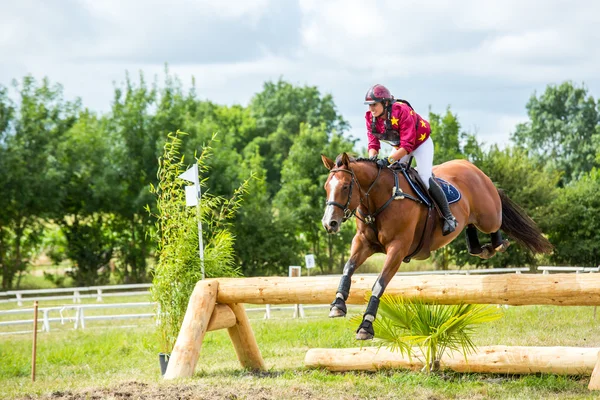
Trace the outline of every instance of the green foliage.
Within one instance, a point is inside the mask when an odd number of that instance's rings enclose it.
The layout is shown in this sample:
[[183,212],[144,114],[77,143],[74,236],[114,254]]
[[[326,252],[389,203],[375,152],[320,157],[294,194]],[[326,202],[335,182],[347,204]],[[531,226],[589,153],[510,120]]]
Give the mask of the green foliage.
[[[247,184],[242,185],[229,200],[205,192],[197,209],[186,207],[185,200],[184,181],[178,178],[185,170],[184,158],[180,154],[183,132],[178,131],[168,135],[168,139],[164,146],[164,153],[159,160],[158,185],[151,187],[151,191],[156,197],[156,210],[155,214],[157,238],[157,262],[154,273],[152,295],[159,308],[159,327],[162,351],[171,352],[183,319],[190,295],[196,283],[202,279],[202,266],[204,266],[206,277],[229,276],[238,275],[233,250],[234,239],[229,229],[231,219],[240,205],[241,195],[245,192]],[[203,225],[204,263],[201,263],[198,252],[198,213]],[[202,154],[196,160],[200,172],[205,172],[206,162],[212,148],[206,145]],[[201,184],[207,183],[205,178]]]
[[594,267],[600,265],[600,250],[598,244],[600,232],[600,181],[600,170],[594,169],[580,179],[565,186],[551,204],[545,217],[548,220],[553,222],[547,226],[549,239],[555,244],[555,250],[552,256],[552,260],[560,264]]
[[77,120],[80,106],[78,102],[65,102],[62,95],[63,91],[61,85],[53,85],[46,79],[39,83],[32,76],[27,76],[20,82],[13,81],[13,88],[21,101],[15,105],[8,99],[6,88],[0,88],[0,129],[0,180],[2,191],[0,197],[1,214],[0,219],[0,267],[2,271],[2,288],[8,289],[12,288],[15,275],[23,273],[40,237],[40,219],[48,216],[59,207],[61,195],[60,177],[61,173],[55,155],[58,144],[66,132]]
[[465,137],[464,133],[460,132],[461,127],[457,115],[452,113],[448,106],[446,113],[443,117],[430,111],[428,117],[431,129],[431,136],[435,146],[434,159],[434,164],[440,164],[447,161],[457,159],[462,159],[466,157],[461,149],[461,140]]
[[600,118],[595,99],[587,93],[585,86],[578,87],[571,82],[565,82],[559,85],[548,85],[544,93],[538,97],[534,92],[526,106],[530,121],[518,125],[512,138],[515,142],[546,163],[552,170],[564,172],[563,184],[589,171],[595,166],[599,166],[596,160],[598,153],[598,141]]
[[289,156],[284,163],[282,173],[282,186],[274,201],[283,216],[287,214],[296,227],[298,235],[302,234],[306,242],[305,249],[315,255],[317,265],[322,271],[332,273],[336,267],[341,270],[354,231],[352,226],[344,227],[343,233],[339,235],[328,235],[320,224],[324,208],[323,203],[325,192],[323,188],[329,172],[323,165],[321,159],[321,154],[336,155],[352,149],[353,144],[338,134],[334,134],[329,138],[323,126],[319,128],[313,128],[303,125],[298,136],[290,150]]
[[348,129],[349,125],[337,112],[333,99],[331,95],[321,95],[317,87],[311,86],[298,87],[280,79],[277,83],[265,82],[262,92],[256,94],[252,99],[249,106],[250,113],[256,120],[256,138],[251,142],[256,144],[265,160],[265,168],[267,173],[268,191],[273,196],[280,190],[284,162],[287,158],[290,150],[301,130],[301,125],[305,124],[310,128],[321,128],[329,134],[335,131],[340,134]]
[[[502,313],[494,306],[469,304],[453,305],[427,304],[418,300],[412,301],[406,300],[401,297],[385,295],[381,299],[378,315],[374,322],[374,328],[376,332],[376,339],[380,345],[385,345],[393,351],[399,351],[417,357],[423,356],[425,368],[428,372],[439,369],[439,361],[447,350],[462,352],[466,359],[467,355],[473,353],[476,349],[473,339],[475,325],[494,321],[502,317]],[[420,354],[413,352],[413,346],[417,346],[420,350]]]
[[287,213],[279,213],[273,206],[266,189],[266,171],[264,167],[264,160],[257,151],[253,154],[247,154],[243,161],[239,172],[241,177],[249,171],[253,172],[255,178],[250,181],[248,190],[253,195],[245,200],[244,204],[237,216],[233,230],[236,236],[235,248],[237,257],[245,276],[260,275],[286,275],[290,265],[296,265],[300,262],[301,244],[296,238],[296,226]]

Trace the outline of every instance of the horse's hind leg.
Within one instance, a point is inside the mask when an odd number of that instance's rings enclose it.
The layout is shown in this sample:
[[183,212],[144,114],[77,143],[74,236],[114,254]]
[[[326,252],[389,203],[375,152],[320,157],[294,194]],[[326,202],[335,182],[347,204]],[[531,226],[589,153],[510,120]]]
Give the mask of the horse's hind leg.
[[495,251],[500,252],[505,252],[509,246],[510,244],[508,240],[502,238],[502,235],[500,231],[495,231],[497,232],[494,232],[490,235],[491,239],[491,244]]
[[[495,255],[496,251],[495,246],[488,244],[481,246],[477,232],[477,228],[473,224],[469,224],[466,229],[467,243],[468,250],[470,255],[479,257],[483,259],[488,259]],[[495,232],[492,236],[492,243],[495,234],[500,232]],[[502,239],[500,235],[500,242]]]
[[481,246],[478,237],[477,230],[473,224],[469,224],[465,230],[467,239],[467,245],[469,254],[477,256],[482,252]]

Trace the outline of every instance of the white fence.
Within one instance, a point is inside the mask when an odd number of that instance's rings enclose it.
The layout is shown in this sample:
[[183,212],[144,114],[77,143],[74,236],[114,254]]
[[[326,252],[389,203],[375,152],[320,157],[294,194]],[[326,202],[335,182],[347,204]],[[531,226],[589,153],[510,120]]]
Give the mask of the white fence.
[[582,267],[560,266],[538,266],[537,269],[539,271],[543,271],[543,274],[549,274],[550,271],[559,272],[569,272],[582,273],[580,272],[589,273],[600,272],[600,265],[597,267]]
[[[119,314],[103,315],[85,316],[85,310],[103,309],[124,308],[153,307],[156,304],[152,302],[140,302],[136,303],[93,304],[88,305],[60,306],[39,308],[38,311],[42,315],[37,318],[42,321],[42,331],[50,332],[50,322],[59,322],[63,325],[68,322],[73,324],[74,329],[85,329],[85,322],[87,321],[123,319],[127,320],[143,318],[151,318],[155,317],[155,313],[129,314]],[[0,322],[0,326],[23,325],[33,325],[34,319],[6,321]],[[25,314],[33,315],[34,309],[29,309],[5,310],[0,312],[0,317],[4,315]],[[67,316],[63,314],[68,311],[75,311],[74,316]],[[0,332],[0,334],[12,334],[21,332]],[[49,313],[58,314],[56,317],[51,317]]]
[[[85,316],[86,310],[150,307],[156,306],[154,302],[139,302],[137,303],[98,304],[67,305],[39,308],[42,331],[50,332],[50,322],[73,323],[73,329],[84,329],[86,321],[109,320],[129,320],[155,317],[155,313],[97,315]],[[73,299],[74,303],[81,302],[81,298],[95,298],[100,303],[103,297],[140,295],[149,294],[148,290],[142,291],[114,292],[114,290],[148,289],[152,284],[133,284],[129,285],[97,286],[91,287],[51,289],[12,291],[0,293],[0,302],[17,302],[20,307],[24,301],[66,299]],[[439,275],[513,273],[520,274],[531,270],[527,267],[520,268],[499,268],[467,270],[420,271],[402,272],[395,274],[399,276],[426,275]],[[248,313],[263,312],[265,320],[271,318],[271,311],[292,311],[292,318],[305,318],[304,309],[326,308],[330,305],[313,305],[309,306],[297,305],[272,307],[268,304],[263,307],[246,308]],[[594,268],[580,267],[540,266],[536,269],[547,275],[550,271],[559,272],[591,273],[600,272],[600,266]],[[23,325],[32,325],[34,319],[0,321],[0,326]],[[0,311],[0,319],[3,315],[26,314],[33,315],[33,308]],[[42,294],[53,294],[56,293],[70,293],[69,295],[57,296],[36,296]],[[75,311],[74,316],[65,316],[66,311]],[[0,335],[12,334],[20,332],[0,332]],[[356,276],[370,276],[378,274],[356,274]],[[17,296],[14,298],[2,299],[10,296]],[[23,297],[31,294],[35,297]],[[57,317],[50,315],[57,313]],[[84,292],[95,292],[90,294]]]
[[[149,284],[136,284],[114,285],[84,287],[28,290],[18,290],[3,292],[0,293],[0,303],[13,302],[17,302],[18,306],[22,306],[24,301],[49,300],[72,299],[73,303],[80,303],[82,298],[96,298],[96,302],[103,302],[103,297],[116,296],[131,296],[148,294],[148,289],[153,285]],[[129,291],[133,289],[147,289],[143,291]],[[59,294],[61,293],[67,293],[69,294],[56,296],[52,294]]]

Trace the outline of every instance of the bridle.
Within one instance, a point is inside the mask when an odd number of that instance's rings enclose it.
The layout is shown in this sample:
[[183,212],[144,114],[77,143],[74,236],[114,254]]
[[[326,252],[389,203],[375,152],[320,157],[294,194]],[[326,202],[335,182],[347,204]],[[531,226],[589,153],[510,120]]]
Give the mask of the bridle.
[[[344,216],[341,222],[344,222],[354,216],[356,211],[356,207],[354,210],[350,210],[349,207],[351,201],[353,188],[354,184],[356,180],[356,177],[353,171],[349,169],[335,168],[337,169],[331,169],[329,173],[336,173],[341,171],[348,173],[352,176],[349,189],[348,198],[345,205],[334,201],[327,201],[326,206],[332,205],[339,208],[343,210]],[[357,183],[360,191],[360,184]],[[361,197],[361,204],[362,202],[362,195]]]
[[[330,170],[330,174],[333,173],[342,172],[349,173],[352,177],[349,189],[348,198],[345,205],[332,201],[326,201],[327,206],[331,205],[339,208],[343,210],[344,216],[342,220],[342,223],[354,216],[366,224],[371,225],[374,221],[374,215],[370,214],[369,199],[369,193],[379,178],[381,171],[379,167],[377,176],[366,192],[364,194],[360,184],[357,180],[355,173],[350,169],[336,168]],[[360,195],[359,205],[352,210],[348,209],[351,201],[353,188],[355,181],[359,189],[359,197]],[[363,214],[358,208],[362,205],[364,205],[368,211],[368,214]],[[357,210],[363,215],[364,219],[355,214]],[[366,198],[366,204],[362,201]],[[380,211],[379,209],[376,213],[377,215]]]

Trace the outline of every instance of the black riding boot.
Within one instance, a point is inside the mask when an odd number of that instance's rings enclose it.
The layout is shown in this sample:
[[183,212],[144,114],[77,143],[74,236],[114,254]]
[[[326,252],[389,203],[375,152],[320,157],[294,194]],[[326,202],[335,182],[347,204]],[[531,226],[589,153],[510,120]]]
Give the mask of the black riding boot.
[[429,193],[440,209],[443,215],[444,221],[442,229],[443,237],[455,231],[457,224],[457,222],[453,215],[451,211],[446,197],[442,189],[439,185],[435,179],[431,178],[429,180],[430,187],[429,188]]

